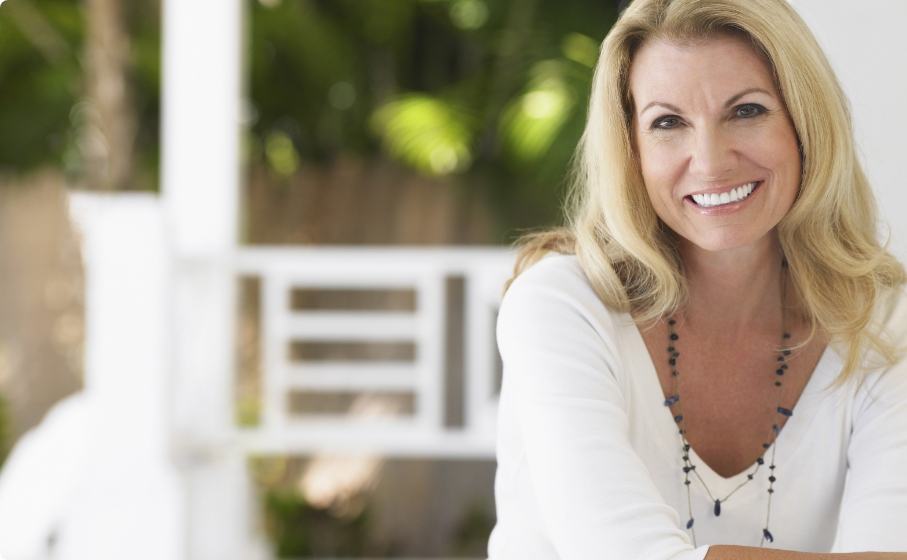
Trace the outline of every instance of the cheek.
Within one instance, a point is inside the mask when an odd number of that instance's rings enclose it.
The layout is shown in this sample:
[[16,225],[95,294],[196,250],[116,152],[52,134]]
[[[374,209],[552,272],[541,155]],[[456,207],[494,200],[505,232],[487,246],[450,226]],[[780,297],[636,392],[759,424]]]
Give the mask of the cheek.
[[683,171],[682,157],[679,156],[677,146],[670,142],[649,141],[640,144],[639,151],[641,173],[651,200],[656,204],[658,200],[668,200],[672,198],[673,188],[679,176]]
[[795,178],[799,183],[800,166],[801,164],[797,138],[793,128],[789,123],[785,122],[768,128],[756,138],[751,147],[753,151],[766,166],[776,171],[785,181]]

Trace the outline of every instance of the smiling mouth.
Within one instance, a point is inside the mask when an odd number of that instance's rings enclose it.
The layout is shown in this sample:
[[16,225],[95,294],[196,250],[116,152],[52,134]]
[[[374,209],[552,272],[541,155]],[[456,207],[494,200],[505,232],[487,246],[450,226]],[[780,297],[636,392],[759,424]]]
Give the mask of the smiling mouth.
[[689,195],[684,197],[702,208],[709,208],[718,207],[735,203],[745,200],[761,185],[762,181],[756,181],[747,183],[720,193],[706,193]]

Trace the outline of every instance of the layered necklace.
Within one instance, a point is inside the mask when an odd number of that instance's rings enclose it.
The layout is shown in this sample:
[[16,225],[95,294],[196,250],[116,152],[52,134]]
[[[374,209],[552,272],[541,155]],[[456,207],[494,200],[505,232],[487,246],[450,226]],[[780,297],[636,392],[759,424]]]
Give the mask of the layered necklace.
[[768,483],[767,492],[768,496],[764,527],[762,531],[760,546],[764,546],[766,542],[774,542],[774,537],[769,528],[776,471],[775,458],[775,443],[784,423],[784,418],[791,418],[793,410],[781,406],[783,378],[788,368],[786,361],[791,352],[786,346],[791,336],[787,330],[785,305],[786,295],[784,273],[787,267],[786,260],[782,260],[781,302],[782,314],[782,326],[781,343],[772,377],[778,400],[775,410],[778,419],[773,422],[767,439],[762,445],[763,450],[752,469],[741,483],[724,496],[716,496],[698,473],[696,465],[690,458],[691,447],[687,439],[681,400],[678,384],[680,375],[677,365],[680,354],[677,349],[679,338],[675,328],[676,320],[670,315],[667,322],[669,335],[667,350],[672,380],[672,391],[663,404],[671,410],[677,424],[681,442],[684,482],[686,490],[689,517],[686,526],[692,537],[693,547],[697,546],[690,486],[693,478],[701,484],[713,505],[713,513],[716,518],[721,515],[722,504],[729,500],[739,490],[754,480],[756,475],[766,462],[766,456],[770,450]]

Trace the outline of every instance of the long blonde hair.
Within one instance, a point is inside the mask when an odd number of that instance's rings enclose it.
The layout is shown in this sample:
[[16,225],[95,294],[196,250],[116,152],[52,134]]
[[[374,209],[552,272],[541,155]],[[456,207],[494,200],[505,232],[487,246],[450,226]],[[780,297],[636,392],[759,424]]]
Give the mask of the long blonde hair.
[[723,33],[745,37],[768,61],[797,133],[802,152],[802,180],[797,200],[777,228],[802,315],[810,326],[809,340],[820,330],[847,347],[840,382],[862,367],[866,349],[875,349],[887,364],[898,359],[897,349],[870,326],[876,303],[886,289],[901,285],[905,279],[904,267],[879,244],[876,235],[876,207],[870,185],[857,159],[848,104],[830,66],[810,30],[785,0],[634,0],[604,39],[594,76],[587,123],[578,149],[573,183],[567,202],[567,226],[522,236],[517,242],[519,249],[514,276],[549,252],[574,253],[601,301],[612,309],[631,313],[641,322],[654,321],[681,308],[687,301],[687,286],[673,233],[657,216],[648,198],[631,138],[632,104],[627,80],[633,56],[642,43],[653,38],[676,40],[702,39]]

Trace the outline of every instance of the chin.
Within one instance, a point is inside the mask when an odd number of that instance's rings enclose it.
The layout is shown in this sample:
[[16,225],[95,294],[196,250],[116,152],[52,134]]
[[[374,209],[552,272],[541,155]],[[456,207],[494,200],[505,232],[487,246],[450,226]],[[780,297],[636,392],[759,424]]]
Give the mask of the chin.
[[759,240],[751,236],[722,235],[718,236],[698,237],[687,238],[687,242],[691,245],[701,250],[711,252],[716,252],[729,251],[754,245]]

